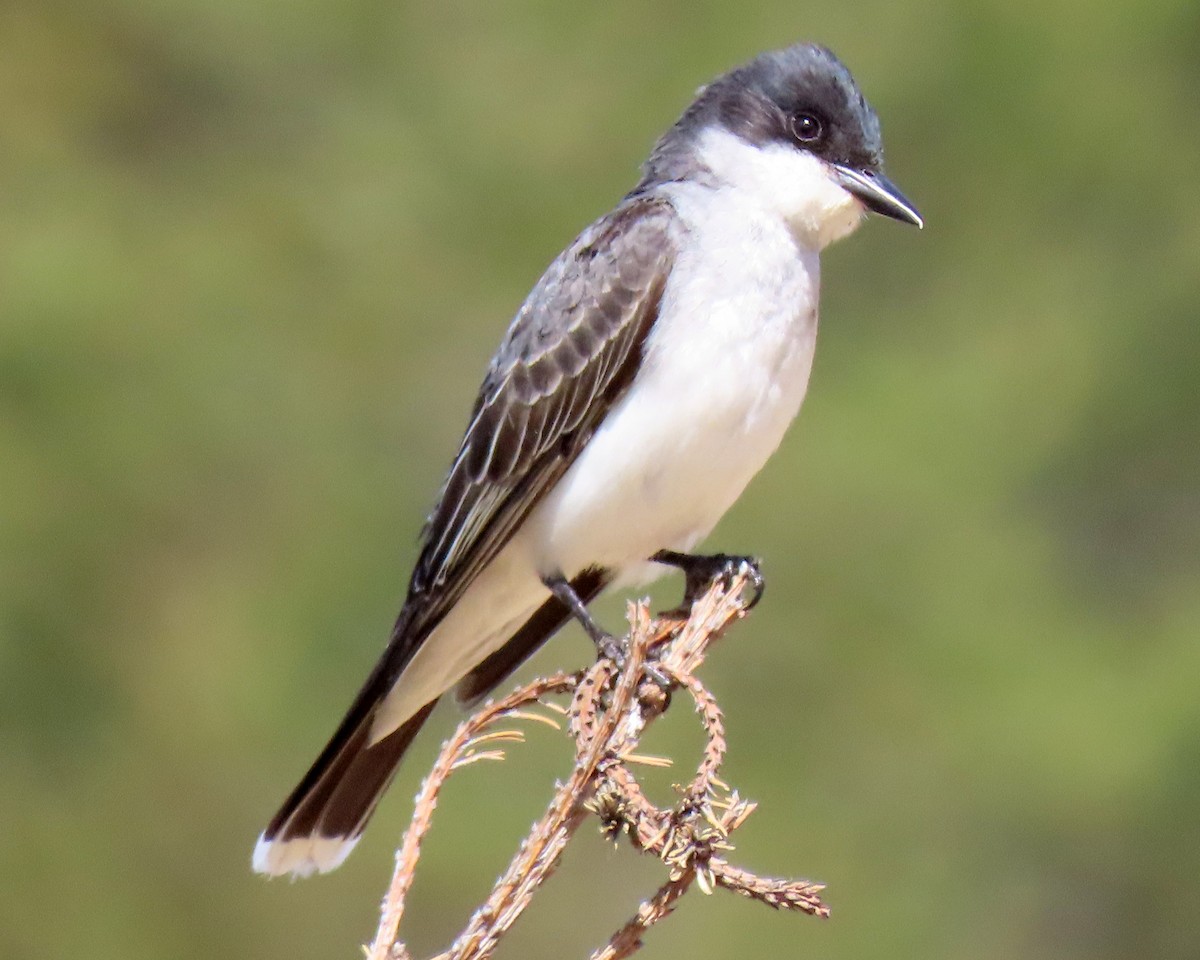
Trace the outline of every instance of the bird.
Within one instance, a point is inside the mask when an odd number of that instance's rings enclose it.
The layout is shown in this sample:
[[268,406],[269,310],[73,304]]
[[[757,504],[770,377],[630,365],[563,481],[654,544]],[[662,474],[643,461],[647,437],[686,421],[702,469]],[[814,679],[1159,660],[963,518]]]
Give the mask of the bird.
[[708,83],[654,146],[633,189],[582,233],[551,263],[517,311],[484,375],[463,439],[420,537],[420,551],[389,642],[329,742],[257,840],[251,864],[259,874],[303,876],[334,870],[354,848],[406,750],[438,701],[450,690],[464,706],[480,701],[569,620],[578,620],[604,653],[620,657],[620,645],[593,620],[586,605],[606,588],[642,586],[674,567],[685,571],[688,595],[732,558],[693,553],[778,446],[805,398],[816,343],[821,250],[854,231],[869,211],[922,228],[918,211],[884,174],[880,123],[846,66],[825,46],[803,42],[757,56]]

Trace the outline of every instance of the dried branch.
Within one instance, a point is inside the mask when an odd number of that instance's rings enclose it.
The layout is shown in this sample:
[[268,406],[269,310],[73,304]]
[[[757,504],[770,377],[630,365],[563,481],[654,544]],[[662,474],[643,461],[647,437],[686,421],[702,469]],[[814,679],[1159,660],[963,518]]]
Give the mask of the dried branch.
[[[536,891],[556,869],[567,843],[590,813],[599,819],[601,832],[615,840],[626,835],[634,848],[657,857],[668,866],[669,878],[591,960],[621,960],[640,948],[644,932],[670,914],[693,883],[709,894],[718,886],[774,907],[828,917],[818,883],[765,878],[729,864],[722,855],[733,849],[729,838],[755,808],[718,778],[727,748],[722,713],[714,698],[694,674],[712,642],[748,610],[742,596],[750,575],[745,569],[729,580],[718,580],[692,608],[686,621],[665,617],[652,621],[645,603],[630,605],[627,653],[621,665],[605,658],[576,675],[558,674],[532,682],[499,701],[488,704],[462,723],[444,747],[417,796],[415,813],[401,845],[375,939],[367,951],[369,960],[408,960],[409,954],[398,936],[405,902],[441,789],[454,770],[473,762],[504,757],[496,745],[523,740],[520,731],[489,729],[502,720],[533,720],[559,727],[558,722],[530,707],[539,706],[564,714],[575,746],[575,765],[489,895],[448,950],[436,960],[485,960],[527,907]],[[707,737],[694,778],[679,789],[679,801],[665,810],[645,797],[631,767],[669,763],[635,752],[646,727],[669,706],[672,692],[659,685],[662,678],[690,695]],[[549,698],[570,695],[566,709]]]

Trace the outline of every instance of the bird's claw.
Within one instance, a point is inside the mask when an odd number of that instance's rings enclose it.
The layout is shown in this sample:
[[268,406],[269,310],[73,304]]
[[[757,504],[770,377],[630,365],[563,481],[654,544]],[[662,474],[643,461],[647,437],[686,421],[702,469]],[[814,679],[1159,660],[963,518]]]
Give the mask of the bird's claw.
[[741,558],[742,562],[739,567],[738,573],[745,572],[752,590],[752,596],[744,606],[745,611],[751,611],[760,601],[765,591],[766,582],[758,561],[754,558]]
[[760,601],[765,589],[765,578],[762,573],[759,561],[755,557],[720,554],[709,557],[697,558],[706,562],[698,563],[686,571],[685,603],[689,605],[700,599],[715,582],[723,582],[726,586],[730,585],[737,576],[744,573],[748,579],[754,593],[744,609],[750,610]]
[[[594,638],[599,658],[613,663],[619,673],[625,671],[629,658],[629,647],[627,642],[610,634],[604,633]],[[641,666],[641,676],[661,689],[665,703],[669,703],[671,690],[677,684],[656,662],[648,661]]]
[[623,670],[628,656],[628,645],[620,639],[608,633],[602,633],[593,637],[599,657],[611,661],[616,665],[618,670]]

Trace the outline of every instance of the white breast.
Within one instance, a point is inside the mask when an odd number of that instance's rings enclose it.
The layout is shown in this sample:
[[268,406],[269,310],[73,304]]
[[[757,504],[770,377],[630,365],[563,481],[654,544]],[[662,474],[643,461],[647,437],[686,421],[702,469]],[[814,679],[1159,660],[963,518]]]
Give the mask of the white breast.
[[744,201],[733,191],[713,190],[690,183],[665,188],[690,233],[675,265],[637,379],[562,480],[530,519],[533,553],[544,572],[559,570],[569,575],[593,563],[621,569],[663,548],[689,549],[709,532],[776,448],[803,400],[811,367],[816,332],[819,265],[817,251],[803,247],[781,219]]
[[774,451],[802,403],[811,366],[816,331],[819,267],[816,249],[799,241],[782,218],[737,194],[691,184],[663,188],[688,228],[688,237],[667,284],[660,313],[635,380],[566,473],[418,651],[377,716],[373,736],[382,737],[504,642],[548,596],[537,575],[562,573],[570,577],[592,564],[610,568],[621,581],[648,580],[667,568],[643,562],[661,548],[689,550],[708,533]]

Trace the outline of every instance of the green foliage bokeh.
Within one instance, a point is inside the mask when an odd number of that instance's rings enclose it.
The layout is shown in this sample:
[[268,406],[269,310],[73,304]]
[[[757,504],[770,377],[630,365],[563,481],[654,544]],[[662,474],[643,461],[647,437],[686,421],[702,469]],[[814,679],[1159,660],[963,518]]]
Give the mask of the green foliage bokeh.
[[[883,119],[890,173],[926,215],[924,234],[876,219],[826,256],[820,348],[807,407],[780,452],[709,542],[764,556],[770,584],[763,606],[716,652],[705,673],[729,714],[732,781],[762,804],[741,835],[737,858],[764,873],[812,875],[829,883],[830,922],[778,915],[730,897],[693,895],[646,946],[655,957],[1192,958],[1200,939],[1200,388],[1199,7],[1176,0],[949,2],[603,4],[235,0],[10,0],[0,8],[0,868],[0,956],[19,958],[350,957],[370,935],[409,799],[454,711],[439,711],[356,854],[338,874],[291,885],[250,875],[255,834],[318,749],[380,648],[402,593],[420,524],[456,443],[485,363],[515,306],[554,253],[629,187],[649,146],[703,81],[762,49],[809,37],[829,44],[848,62]],[[568,754],[540,732],[503,767],[474,766],[453,783],[437,821],[411,913],[413,943],[428,954],[457,929],[543,803]],[[658,883],[654,866],[585,838],[504,951],[508,957],[584,956]],[[583,663],[586,642],[569,630],[538,664]],[[660,733],[662,750],[695,747],[686,716]],[[673,604],[679,583],[666,581],[655,597]]]

